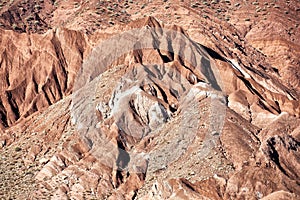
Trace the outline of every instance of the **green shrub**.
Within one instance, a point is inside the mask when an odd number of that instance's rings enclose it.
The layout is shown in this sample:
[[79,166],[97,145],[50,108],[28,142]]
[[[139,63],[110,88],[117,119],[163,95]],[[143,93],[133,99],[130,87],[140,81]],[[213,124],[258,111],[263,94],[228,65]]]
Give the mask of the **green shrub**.
[[[22,150],[20,147],[15,147],[15,151],[18,152]],[[13,23],[13,25],[14,25],[14,24]]]

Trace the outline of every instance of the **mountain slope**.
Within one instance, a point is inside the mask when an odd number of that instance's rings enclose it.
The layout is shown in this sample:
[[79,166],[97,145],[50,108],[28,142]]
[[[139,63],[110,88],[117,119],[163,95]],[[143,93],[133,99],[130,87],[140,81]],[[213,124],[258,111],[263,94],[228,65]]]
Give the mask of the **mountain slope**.
[[[266,24],[256,23],[253,19],[263,20],[264,15],[242,22],[243,14],[236,14],[248,7],[237,1],[216,1],[210,5],[188,2],[167,1],[155,11],[151,8],[162,3],[154,1],[145,5],[142,11],[160,18],[149,17],[143,18],[133,12],[141,5],[128,2],[131,7],[125,11],[132,14],[130,22],[125,25],[112,25],[93,32],[85,31],[75,22],[84,18],[77,18],[64,25],[72,30],[61,28],[51,30],[38,34],[30,34],[23,30],[1,30],[1,99],[0,109],[2,122],[0,136],[1,146],[0,175],[1,183],[0,196],[4,198],[23,199],[47,198],[60,199],[229,199],[299,199],[299,182],[299,117],[300,113],[298,79],[296,74],[285,73],[287,69],[297,69],[297,58],[277,60],[270,55],[284,56],[285,52],[271,50],[291,44],[289,42],[279,43],[272,39],[271,43],[265,42],[268,35],[260,34],[260,27],[272,26],[271,17],[266,20]],[[239,8],[228,11],[229,21],[213,14],[219,9],[234,8]],[[298,55],[296,34],[286,38],[294,43],[289,55]],[[68,4],[58,1],[55,12],[59,13]],[[162,9],[177,13],[169,21]],[[271,14],[281,15],[277,8],[271,7]],[[283,63],[291,63],[290,68],[280,68]],[[257,9],[256,5],[251,3],[248,10]],[[297,1],[290,13],[297,12]],[[107,6],[114,7],[113,2],[106,2]],[[258,6],[272,5],[259,2]],[[90,10],[83,14],[86,18]],[[279,6],[286,8],[280,1]],[[199,10],[206,14],[199,15]],[[83,4],[80,9],[88,5]]]

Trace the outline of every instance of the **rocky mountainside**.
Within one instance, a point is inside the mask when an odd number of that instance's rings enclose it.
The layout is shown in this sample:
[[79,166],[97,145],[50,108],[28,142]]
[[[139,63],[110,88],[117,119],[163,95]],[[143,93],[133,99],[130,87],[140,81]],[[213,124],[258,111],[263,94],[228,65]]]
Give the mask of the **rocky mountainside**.
[[265,199],[299,199],[300,193],[300,103],[300,44],[300,2],[295,0],[287,1],[226,1],[188,1],[184,0],[144,1],[86,1],[18,0],[0,2],[0,79],[0,199]]

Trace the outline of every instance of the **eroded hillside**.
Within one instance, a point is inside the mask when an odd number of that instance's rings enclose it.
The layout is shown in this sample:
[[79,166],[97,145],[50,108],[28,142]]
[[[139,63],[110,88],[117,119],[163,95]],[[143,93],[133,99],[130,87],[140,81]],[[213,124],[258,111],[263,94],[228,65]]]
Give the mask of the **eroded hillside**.
[[[300,194],[299,181],[299,115],[300,111],[299,98],[299,16],[299,1],[147,1],[143,2],[123,1],[46,1],[18,1],[1,3],[1,27],[0,48],[1,79],[0,104],[1,126],[0,196],[9,199],[41,199],[45,198],[62,199],[223,199],[298,199]],[[34,4],[36,23],[26,22]],[[156,17],[143,17],[149,14]]]

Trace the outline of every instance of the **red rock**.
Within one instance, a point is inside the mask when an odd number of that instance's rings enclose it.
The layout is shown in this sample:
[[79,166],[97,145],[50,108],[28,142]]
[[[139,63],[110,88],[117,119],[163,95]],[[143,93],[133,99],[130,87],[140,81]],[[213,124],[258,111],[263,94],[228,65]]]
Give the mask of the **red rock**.
[[[145,4],[125,2],[95,1],[86,2],[40,1],[40,8],[33,6],[33,0],[4,3],[0,8],[0,147],[0,161],[1,195],[16,199],[24,199],[24,194],[31,199],[53,198],[58,199],[236,199],[299,199],[299,142],[300,138],[299,119],[299,33],[298,1],[278,2],[276,6],[268,2],[234,4],[223,1],[215,1],[208,6],[178,1],[150,1]],[[30,12],[34,12],[35,24],[27,22]],[[155,16],[143,18],[140,13]]]

